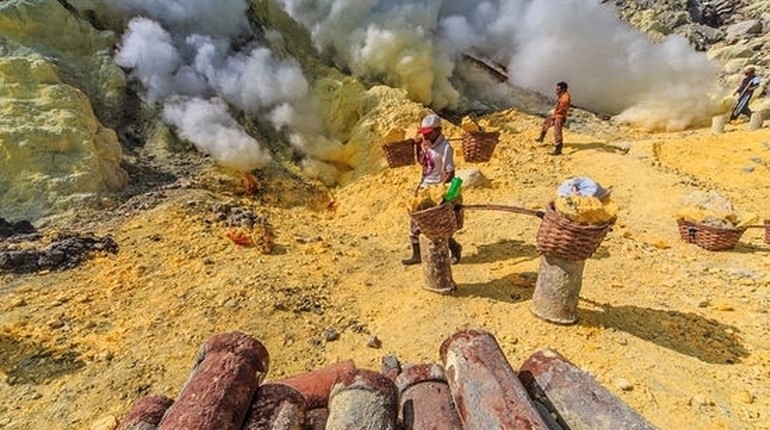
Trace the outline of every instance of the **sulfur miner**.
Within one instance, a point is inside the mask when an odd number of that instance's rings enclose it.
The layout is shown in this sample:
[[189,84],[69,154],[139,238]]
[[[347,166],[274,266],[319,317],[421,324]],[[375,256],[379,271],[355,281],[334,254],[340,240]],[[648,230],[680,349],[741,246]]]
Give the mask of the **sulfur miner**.
[[[441,120],[437,114],[429,114],[423,118],[415,138],[417,162],[422,166],[422,176],[415,195],[419,197],[424,190],[436,185],[449,183],[455,175],[454,150],[442,133]],[[410,224],[410,239],[412,250],[412,257],[402,260],[403,265],[412,265],[422,263],[419,240],[420,231],[413,219]],[[451,254],[451,263],[456,264],[460,262],[462,246],[451,236],[447,241]],[[440,201],[433,198],[433,202]],[[429,204],[426,200],[425,204]]]

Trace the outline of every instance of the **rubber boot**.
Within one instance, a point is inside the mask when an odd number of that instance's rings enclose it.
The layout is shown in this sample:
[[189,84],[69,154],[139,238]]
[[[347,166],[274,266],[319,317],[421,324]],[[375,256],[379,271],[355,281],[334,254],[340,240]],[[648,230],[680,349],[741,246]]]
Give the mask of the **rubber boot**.
[[563,145],[561,144],[556,144],[552,152],[550,152],[550,155],[555,155],[553,156],[561,155],[562,153],[562,149]]
[[450,250],[451,256],[450,263],[453,265],[458,264],[461,258],[462,246],[454,239],[450,237],[448,240],[448,245]]
[[412,249],[413,255],[408,259],[402,260],[402,264],[407,266],[421,263],[420,247],[419,243],[412,243]]
[[542,143],[544,140],[546,133],[546,132],[541,131],[539,137],[538,137],[534,140],[539,143]]

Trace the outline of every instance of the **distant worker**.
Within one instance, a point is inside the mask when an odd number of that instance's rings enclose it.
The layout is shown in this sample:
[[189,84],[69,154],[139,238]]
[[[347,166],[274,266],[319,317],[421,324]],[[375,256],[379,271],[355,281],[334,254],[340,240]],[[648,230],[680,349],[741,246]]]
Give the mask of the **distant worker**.
[[571,104],[571,97],[568,91],[568,84],[563,81],[556,83],[555,93],[557,97],[557,102],[553,112],[543,123],[539,137],[535,140],[538,142],[543,142],[549,128],[554,127],[554,148],[550,155],[561,155],[563,144],[563,129]]
[[750,118],[752,114],[752,112],[749,107],[749,103],[752,97],[754,91],[760,84],[760,78],[757,74],[756,76],[754,67],[747,67],[744,72],[744,77],[740,85],[734,94],[738,97],[735,105],[731,114],[730,121],[737,119],[742,114],[743,114]]
[[[429,114],[423,118],[415,139],[417,147],[416,156],[417,160],[422,167],[422,175],[418,189],[433,185],[451,182],[455,175],[454,150],[442,133],[441,120],[437,114]],[[421,263],[420,245],[419,241],[420,229],[412,219],[410,226],[410,240],[412,247],[412,257],[402,260],[403,265],[412,265]],[[451,236],[447,241],[451,254],[451,263],[456,264],[460,262],[462,246]]]

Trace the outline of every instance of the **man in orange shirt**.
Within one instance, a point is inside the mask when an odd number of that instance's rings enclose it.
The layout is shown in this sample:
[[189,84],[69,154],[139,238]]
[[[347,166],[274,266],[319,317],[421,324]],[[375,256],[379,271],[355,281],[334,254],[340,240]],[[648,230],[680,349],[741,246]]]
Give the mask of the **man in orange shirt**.
[[562,153],[563,141],[563,135],[562,131],[571,105],[571,97],[567,90],[569,86],[565,81],[561,81],[556,84],[555,93],[557,97],[557,102],[553,114],[546,119],[542,126],[540,136],[535,140],[538,142],[543,142],[547,132],[550,127],[554,127],[554,148],[550,155],[559,155]]

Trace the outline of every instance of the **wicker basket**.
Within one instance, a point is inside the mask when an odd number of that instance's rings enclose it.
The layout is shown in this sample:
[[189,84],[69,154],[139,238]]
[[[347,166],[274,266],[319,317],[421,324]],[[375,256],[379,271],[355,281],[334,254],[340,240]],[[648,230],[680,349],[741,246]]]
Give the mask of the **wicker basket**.
[[734,248],[746,229],[737,229],[719,228],[702,224],[695,223],[681,219],[677,219],[678,227],[681,239],[686,242],[695,244],[707,250],[714,251],[729,250]]
[[490,160],[499,139],[499,131],[493,132],[470,132],[463,135],[462,146],[463,157],[466,162],[486,162]]
[[458,218],[456,210],[455,212],[456,205],[452,203],[444,203],[433,207],[411,213],[412,220],[416,223],[422,234],[431,239],[447,238],[453,235],[458,229]]
[[415,142],[412,138],[407,140],[396,142],[390,142],[382,145],[382,148],[389,167],[394,168],[415,164],[416,161],[415,156]]
[[462,204],[462,198],[460,195],[456,200],[451,203],[454,205],[454,211],[456,219],[457,229],[458,230],[462,229],[464,225],[464,210]]
[[568,260],[586,260],[595,252],[614,223],[614,220],[598,225],[579,224],[565,217],[556,211],[552,201],[546,209],[542,222],[537,235],[537,248],[540,253],[548,257],[556,257]]

